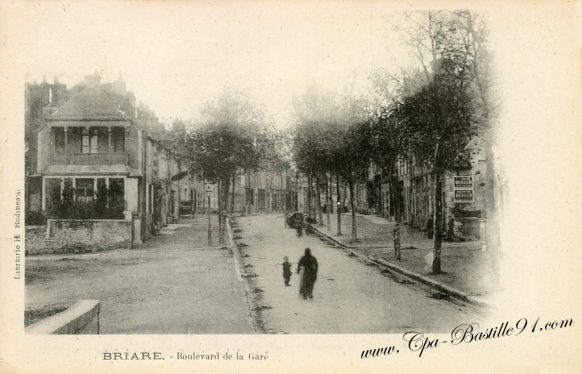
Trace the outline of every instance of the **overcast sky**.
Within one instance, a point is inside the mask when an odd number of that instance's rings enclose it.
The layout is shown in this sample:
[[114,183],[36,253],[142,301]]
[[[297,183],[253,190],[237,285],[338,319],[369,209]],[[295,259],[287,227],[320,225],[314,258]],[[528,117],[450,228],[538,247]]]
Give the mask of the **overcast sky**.
[[[31,80],[57,75],[70,86],[97,69],[102,69],[110,81],[121,71],[136,96],[156,110],[160,117],[192,117],[198,105],[227,85],[247,89],[284,123],[291,99],[310,80],[328,87],[342,87],[355,70],[362,78],[376,66],[392,69],[410,63],[383,15],[396,12],[394,1],[366,1],[347,3],[317,1],[317,5],[279,5],[271,1],[257,1],[245,7],[204,2],[179,6],[160,1],[135,1],[119,3],[101,2],[88,6],[85,2],[64,6],[54,1],[0,1],[0,89],[2,152],[9,157],[0,167],[8,191],[23,187],[23,166],[14,157],[24,153],[23,79]],[[541,272],[578,274],[580,261],[568,254],[579,253],[581,156],[580,104],[582,100],[580,70],[580,36],[582,32],[579,1],[575,12],[571,1],[457,1],[459,6],[480,6],[490,15],[491,47],[500,75],[496,83],[501,103],[498,125],[500,134],[499,159],[503,177],[509,182],[505,219],[503,253],[509,264],[503,266],[507,284],[517,284],[507,301],[508,307],[517,298],[528,298],[534,311],[545,296],[564,291],[565,299],[571,300],[571,284],[580,284],[579,279],[555,278],[556,282],[539,282]],[[434,5],[437,1],[401,0],[410,3]],[[547,254],[562,251],[549,262]],[[555,311],[563,310],[564,304],[554,303]],[[540,286],[531,294],[532,285]]]
[[209,5],[202,3],[156,5],[143,2],[131,4],[100,3],[91,9],[74,4],[63,7],[41,4],[27,20],[26,32],[21,36],[26,48],[26,81],[42,80],[44,74],[50,82],[56,74],[61,82],[72,85],[97,69],[103,73],[105,82],[116,79],[120,73],[139,100],[147,104],[163,119],[178,117],[186,119],[196,116],[198,106],[226,86],[245,91],[284,127],[289,123],[292,98],[301,92],[307,84],[314,83],[322,88],[340,91],[355,79],[361,87],[372,69],[380,67],[396,71],[399,66],[412,63],[390,24],[397,13],[377,4],[341,5],[337,3],[324,6],[271,3],[239,5],[225,3]]

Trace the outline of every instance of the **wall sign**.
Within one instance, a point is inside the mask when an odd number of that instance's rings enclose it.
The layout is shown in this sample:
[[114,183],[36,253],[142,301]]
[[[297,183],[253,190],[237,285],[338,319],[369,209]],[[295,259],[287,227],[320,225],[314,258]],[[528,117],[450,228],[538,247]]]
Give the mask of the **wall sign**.
[[463,202],[473,202],[474,200],[474,191],[471,189],[460,189],[454,191],[454,202],[462,203]]
[[473,176],[454,176],[454,203],[469,203],[474,201],[473,180]]
[[473,177],[471,176],[455,176],[454,179],[454,187],[457,188],[473,188]]

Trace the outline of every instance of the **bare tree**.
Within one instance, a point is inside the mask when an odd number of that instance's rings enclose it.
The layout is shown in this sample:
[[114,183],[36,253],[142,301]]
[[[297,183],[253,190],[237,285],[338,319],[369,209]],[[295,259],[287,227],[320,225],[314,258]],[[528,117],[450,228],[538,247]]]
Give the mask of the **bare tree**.
[[478,120],[475,115],[475,102],[472,90],[475,82],[474,66],[475,52],[466,31],[459,27],[462,13],[442,11],[429,11],[407,14],[408,27],[403,29],[403,34],[414,55],[417,59],[424,74],[425,81],[421,88],[403,97],[403,105],[398,107],[396,118],[410,129],[409,140],[414,157],[431,166],[435,182],[434,195],[435,206],[434,219],[434,258],[432,268],[434,273],[441,273],[441,243],[443,227],[443,178],[445,171],[466,167],[467,159],[467,146],[471,138],[477,135]]

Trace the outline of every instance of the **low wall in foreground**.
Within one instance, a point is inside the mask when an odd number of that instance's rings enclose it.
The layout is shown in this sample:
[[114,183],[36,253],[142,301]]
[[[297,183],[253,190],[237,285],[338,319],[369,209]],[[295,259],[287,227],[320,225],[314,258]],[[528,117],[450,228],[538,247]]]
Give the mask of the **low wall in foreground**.
[[62,253],[81,253],[123,248],[130,248],[132,244],[132,220],[72,220],[68,219],[62,220],[52,219],[48,219],[46,226],[26,227],[26,255]]
[[80,300],[62,312],[44,319],[26,327],[25,332],[29,334],[99,334],[99,325],[100,303],[98,300]]
[[132,234],[132,226],[131,221],[127,220],[55,220],[49,219],[47,222],[47,228],[46,239],[53,241],[57,246],[70,245],[83,245],[99,249],[111,249],[131,246]]

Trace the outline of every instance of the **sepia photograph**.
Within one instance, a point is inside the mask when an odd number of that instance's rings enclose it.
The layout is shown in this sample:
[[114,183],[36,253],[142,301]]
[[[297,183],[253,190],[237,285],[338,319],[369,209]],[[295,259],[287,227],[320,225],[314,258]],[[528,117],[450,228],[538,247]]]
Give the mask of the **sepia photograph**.
[[[0,68],[10,87],[0,98],[2,116],[9,127],[0,173],[11,181],[3,186],[7,252],[1,260],[8,279],[1,297],[10,301],[11,323],[3,322],[38,357],[21,367],[12,361],[23,353],[7,353],[4,340],[0,356],[9,361],[6,372],[76,372],[87,365],[97,372],[164,372],[172,361],[180,371],[227,372],[267,371],[314,372],[413,371],[415,363],[438,372],[461,369],[460,357],[479,357],[469,372],[484,372],[491,361],[500,372],[549,369],[579,348],[558,341],[576,336],[582,291],[578,275],[581,214],[580,121],[580,3],[514,3],[496,12],[486,0],[477,6],[461,2],[242,2],[20,2],[0,2],[7,13],[0,20],[0,54],[9,58]],[[58,347],[64,343],[76,352],[72,361],[59,364]],[[520,349],[537,358],[529,363],[512,361],[510,352]],[[562,355],[540,359],[552,347],[563,349]],[[582,368],[576,360],[562,368],[569,373]]]
[[[120,61],[103,50],[95,70],[82,77],[71,73],[87,69],[87,60],[65,66],[40,65],[25,84],[25,164],[26,292],[25,323],[29,332],[117,334],[122,333],[194,334],[199,333],[399,333],[415,327],[432,332],[446,331],[469,317],[480,317],[492,306],[487,298],[498,290],[499,217],[503,208],[504,180],[494,163],[496,119],[495,79],[484,18],[468,10],[433,10],[385,14],[376,25],[378,36],[350,31],[363,41],[343,52],[355,57],[330,74],[319,74],[346,47],[342,40],[333,46],[311,39],[295,40],[292,49],[309,51],[297,55],[285,49],[300,25],[292,18],[274,35],[247,34],[234,45],[225,37],[201,63],[202,50],[196,48],[212,34],[204,29],[183,38],[179,43],[194,46],[182,57],[192,62],[178,66],[163,60],[154,65],[136,66],[133,53]],[[277,55],[287,53],[296,57],[280,68],[262,53]],[[244,77],[228,74],[230,66],[250,66]],[[327,53],[338,53],[315,65],[308,61]],[[134,78],[156,81],[153,92]],[[196,89],[182,93],[178,85],[189,81]],[[364,55],[367,49],[379,49],[376,60]],[[165,79],[172,97],[157,89]],[[262,48],[248,53],[246,47],[262,44]],[[220,78],[211,82],[205,80],[215,74]],[[386,38],[396,43],[388,49]]]

